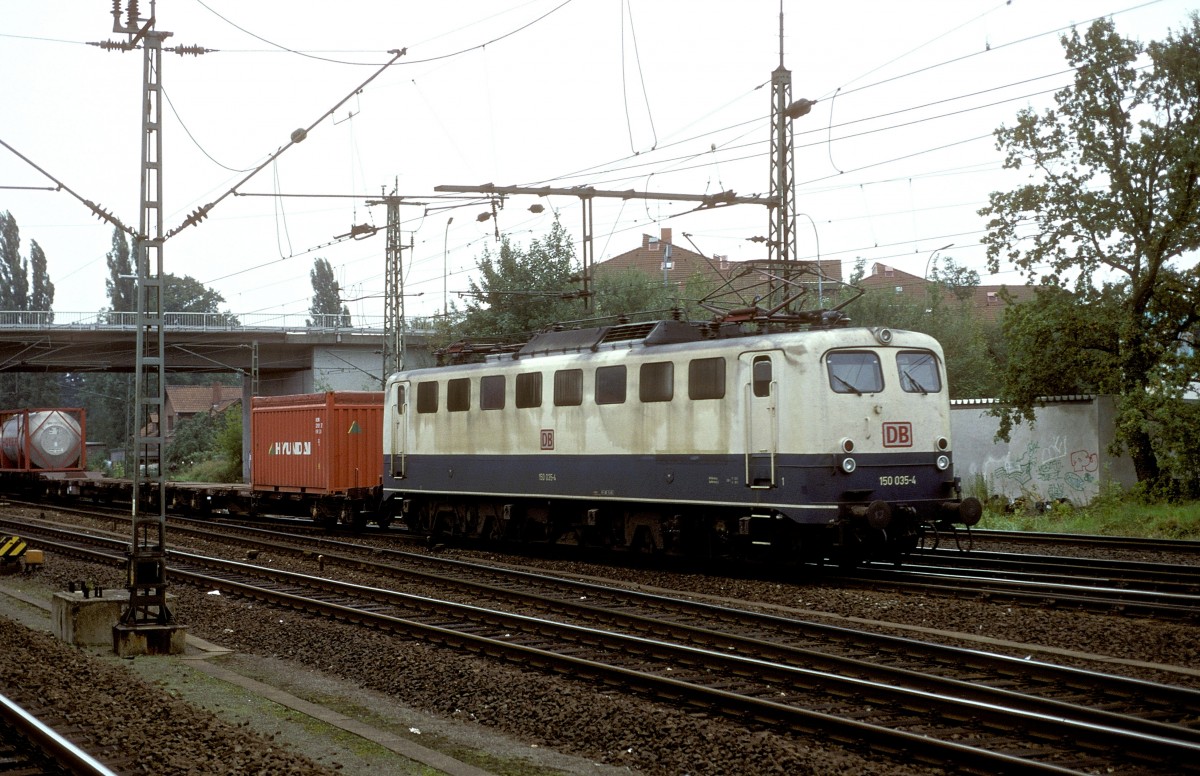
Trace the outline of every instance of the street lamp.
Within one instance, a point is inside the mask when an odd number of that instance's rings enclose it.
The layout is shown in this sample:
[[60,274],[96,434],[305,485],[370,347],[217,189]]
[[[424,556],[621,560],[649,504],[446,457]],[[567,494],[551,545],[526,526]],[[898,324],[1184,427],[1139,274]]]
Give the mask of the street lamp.
[[448,261],[447,256],[448,234],[448,230],[453,220],[452,216],[447,219],[444,235],[443,262],[443,305],[442,312],[444,317],[448,317]]
[[937,249],[933,250],[928,258],[925,270],[924,278],[927,282],[931,264],[936,254],[953,246],[955,243],[952,242]]

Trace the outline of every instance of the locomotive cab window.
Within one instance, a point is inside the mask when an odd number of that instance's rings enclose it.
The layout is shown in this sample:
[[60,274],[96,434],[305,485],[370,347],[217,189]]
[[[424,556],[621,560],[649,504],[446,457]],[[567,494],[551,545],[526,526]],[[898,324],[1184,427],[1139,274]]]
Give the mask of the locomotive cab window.
[[435,381],[425,381],[417,384],[417,412],[421,414],[436,413],[438,409],[438,383]]
[[860,395],[880,392],[884,388],[880,360],[877,353],[870,351],[838,351],[829,353],[826,359],[831,388],[835,393]]
[[896,357],[898,370],[902,389],[907,392],[924,394],[941,392],[941,384],[936,357],[933,353],[926,351],[900,351]]
[[595,404],[623,404],[626,399],[626,367],[622,365],[615,366],[597,367],[595,374]]
[[515,396],[515,403],[517,408],[533,408],[540,407],[542,402],[542,374],[538,372],[529,372],[516,375]]
[[470,409],[470,378],[455,378],[447,381],[447,410],[451,412],[462,412]]
[[505,377],[501,375],[491,375],[480,378],[480,409],[485,410],[499,410],[505,408]]
[[556,370],[554,377],[554,406],[578,406],[582,404],[582,370],[578,369]]

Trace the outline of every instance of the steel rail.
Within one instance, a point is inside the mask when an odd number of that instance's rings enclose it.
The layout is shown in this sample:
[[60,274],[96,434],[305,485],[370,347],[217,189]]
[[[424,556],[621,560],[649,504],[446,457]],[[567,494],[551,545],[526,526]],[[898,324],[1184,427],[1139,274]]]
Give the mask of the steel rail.
[[[0,693],[0,719],[26,740],[40,754],[74,776],[116,776],[115,773],[13,700]],[[11,766],[16,764],[6,759],[6,764]]]
[[[1053,728],[1071,742],[1089,741],[1098,750],[1109,750],[1118,740],[1124,752],[1139,751],[1154,760],[1174,751],[1179,763],[1192,762],[1200,751],[1200,745],[1164,736],[1121,730],[1113,726],[1065,719],[1055,713],[1008,709],[985,701],[947,697],[921,689],[906,689],[718,651],[577,626],[381,590],[242,563],[172,552],[176,576],[195,579],[198,583],[332,617],[379,627],[386,623],[408,634],[512,659],[515,650],[521,661],[550,666],[563,666],[601,678],[619,677],[659,697],[682,697],[702,706],[733,710],[768,724],[786,723],[808,732],[828,734],[832,727],[849,734],[871,730],[869,738],[912,748],[911,733],[849,720],[740,693],[697,685],[620,666],[600,665],[538,647],[514,644],[511,635],[497,638],[313,598],[287,590],[265,590],[259,585],[197,572],[180,563],[201,563],[238,574],[267,575],[294,585],[317,586],[340,595],[361,595],[375,601],[416,603],[459,619],[470,616],[478,629],[480,619],[501,630],[524,629],[540,638],[569,634],[581,644],[602,643],[677,666],[693,664],[701,674],[719,665],[719,670],[744,681],[752,677],[783,684],[807,682],[815,688],[854,695],[864,694],[875,702],[884,697],[904,708],[929,713],[934,707],[951,720],[1002,714],[1006,721],[997,723],[999,730],[1010,730],[1013,725],[1044,733]],[[927,756],[944,757],[948,746],[955,751],[956,762],[988,763],[987,768],[1063,772],[1050,763],[1025,760],[970,746],[957,750],[965,745],[917,736]]]

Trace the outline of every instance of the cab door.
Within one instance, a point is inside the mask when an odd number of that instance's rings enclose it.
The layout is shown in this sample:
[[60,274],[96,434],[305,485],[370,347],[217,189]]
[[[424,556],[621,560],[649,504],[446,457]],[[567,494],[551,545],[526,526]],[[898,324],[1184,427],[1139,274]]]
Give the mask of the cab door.
[[782,363],[782,353],[778,351],[759,351],[740,354],[740,373],[746,377],[743,386],[743,418],[745,445],[745,483],[748,487],[766,489],[776,486],[776,458],[778,446],[778,386],[776,378],[777,369]]
[[409,423],[410,411],[409,403],[410,385],[409,381],[399,381],[393,384],[390,400],[389,412],[391,420],[389,455],[391,475],[397,479],[407,477],[407,455],[410,444],[409,439],[410,427]]

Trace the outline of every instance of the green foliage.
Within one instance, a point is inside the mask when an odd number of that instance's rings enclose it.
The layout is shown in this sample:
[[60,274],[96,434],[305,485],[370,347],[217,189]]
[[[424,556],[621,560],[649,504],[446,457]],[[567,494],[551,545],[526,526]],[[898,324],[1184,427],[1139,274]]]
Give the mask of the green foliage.
[[218,481],[225,482],[237,482],[242,480],[243,474],[243,427],[242,408],[240,403],[235,403],[225,410],[223,414],[223,423],[216,436],[216,447],[219,457],[223,460],[225,467]]
[[[44,325],[52,322],[54,287],[48,276],[46,256],[37,241],[30,241],[30,256],[28,260],[20,254],[20,231],[16,220],[8,211],[0,212],[0,312],[8,313],[5,322]],[[0,375],[0,408],[32,408],[58,406],[60,393],[59,378],[55,375],[11,373]],[[30,288],[32,271],[32,294]]]
[[[189,479],[201,476],[197,468],[200,464],[205,464],[202,469],[209,481],[227,482],[240,480],[242,471],[241,448],[241,404],[235,404],[220,414],[201,413],[182,420],[176,425],[172,439],[166,449],[167,473],[174,479]],[[236,436],[236,454],[232,441]]]
[[[163,310],[167,313],[176,312],[189,313],[220,314],[220,319],[236,325],[236,318],[227,312],[222,314],[219,307],[225,301],[223,295],[213,289],[207,287],[197,280],[187,275],[181,277],[170,273],[163,273]],[[171,323],[169,314],[165,323]]]
[[313,294],[310,309],[311,318],[307,322],[307,326],[330,327],[348,327],[352,324],[348,308],[341,302],[340,289],[331,266],[325,258],[317,258],[310,273],[310,279],[313,290]]
[[1168,449],[1154,440],[1183,439],[1177,400],[1199,373],[1195,349],[1186,344],[1200,320],[1200,269],[1190,257],[1200,244],[1200,19],[1194,12],[1181,32],[1147,45],[1118,37],[1111,19],[1096,21],[1082,36],[1077,30],[1062,39],[1069,63],[1076,69],[1075,85],[1056,94],[1057,108],[1039,115],[1028,109],[1018,115],[1016,126],[999,128],[996,135],[1009,169],[1027,169],[1032,181],[1009,192],[994,192],[982,214],[991,218],[986,242],[992,272],[1006,260],[1047,290],[1008,315],[1005,331],[1010,343],[1002,393],[1009,422],[1028,417],[1039,395],[1070,390],[1096,390],[1120,396],[1116,444],[1127,448],[1140,481],[1156,486],[1171,474],[1196,469],[1200,462],[1189,449]]
[[638,320],[656,319],[679,314],[686,318],[707,319],[710,315],[694,302],[708,292],[712,283],[699,276],[688,279],[681,297],[676,283],[664,285],[662,279],[635,269],[606,272],[592,278],[589,303],[585,308],[574,247],[566,230],[556,220],[547,237],[532,242],[527,251],[503,237],[498,257],[486,249],[478,261],[479,282],[472,281],[465,312],[438,324],[438,340],[443,344],[465,338],[477,341],[518,342],[553,324],[586,325],[591,321]]
[[30,255],[31,287],[28,304],[30,310],[49,313],[43,322],[50,323],[53,319],[52,309],[54,297],[55,287],[49,278],[46,257],[41,247],[35,240],[30,240]]
[[[871,289],[845,308],[855,326],[885,326],[893,329],[923,332],[934,337],[943,347],[946,364],[948,386],[951,398],[993,397],[999,388],[998,367],[1002,358],[997,347],[1000,337],[996,327],[982,322],[968,300],[972,297],[947,289],[939,291],[940,284],[935,286],[928,300],[921,300],[891,293],[883,289]],[[851,277],[852,284],[862,280],[865,265],[860,261]],[[967,289],[972,291],[970,276],[957,276]],[[978,275],[973,282],[978,285]]]
[[577,318],[583,309],[581,303],[563,296],[582,290],[582,285],[571,279],[579,270],[570,236],[557,219],[543,239],[535,239],[525,251],[506,236],[502,238],[499,254],[495,256],[487,246],[478,261],[479,281],[470,280],[470,292],[465,302],[466,309],[454,329],[458,336],[472,338],[522,337],[539,330],[549,323]]
[[29,309],[29,268],[28,261],[20,255],[20,231],[16,220],[8,211],[0,213],[0,311],[19,311]]
[[1013,512],[986,510],[979,525],[980,529],[1024,531],[1035,531],[1089,535],[1143,537],[1150,538],[1200,540],[1200,500],[1172,503],[1147,503],[1136,493],[1117,493],[1105,494],[1094,500],[1086,507],[1072,507],[1064,505],[1052,505],[1049,509],[1041,511],[1026,509]]
[[[123,231],[114,227],[112,241],[112,248],[106,256],[109,276],[106,280],[106,288],[113,312],[137,312],[136,286],[130,246]],[[137,251],[136,242],[133,252]]]

